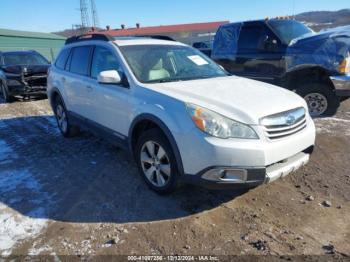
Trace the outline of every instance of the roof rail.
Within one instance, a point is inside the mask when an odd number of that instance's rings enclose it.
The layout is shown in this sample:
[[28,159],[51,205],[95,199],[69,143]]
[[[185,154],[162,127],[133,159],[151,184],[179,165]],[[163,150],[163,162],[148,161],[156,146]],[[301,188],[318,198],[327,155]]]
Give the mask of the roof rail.
[[87,41],[97,40],[104,41],[111,41],[115,40],[110,36],[105,34],[99,34],[93,33],[91,34],[87,33],[89,34],[85,34],[71,37],[66,40],[65,45],[70,44],[78,42]]

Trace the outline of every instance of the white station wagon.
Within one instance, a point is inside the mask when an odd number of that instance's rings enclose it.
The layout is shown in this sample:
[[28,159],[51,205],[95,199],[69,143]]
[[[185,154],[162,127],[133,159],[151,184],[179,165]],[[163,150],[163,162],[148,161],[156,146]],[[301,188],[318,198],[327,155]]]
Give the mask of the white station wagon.
[[270,182],[287,175],[307,163],[313,150],[315,139],[315,126],[309,115],[307,105],[303,99],[294,93],[278,87],[264,83],[230,75],[213,61],[198,51],[181,43],[150,38],[114,38],[101,34],[92,34],[70,38],[51,68],[48,79],[48,95],[61,132],[66,137],[75,135],[81,127],[89,130],[130,151],[135,158],[141,174],[149,187],[159,193],[167,193],[173,190],[182,182],[193,183],[213,188],[236,187],[253,187]]

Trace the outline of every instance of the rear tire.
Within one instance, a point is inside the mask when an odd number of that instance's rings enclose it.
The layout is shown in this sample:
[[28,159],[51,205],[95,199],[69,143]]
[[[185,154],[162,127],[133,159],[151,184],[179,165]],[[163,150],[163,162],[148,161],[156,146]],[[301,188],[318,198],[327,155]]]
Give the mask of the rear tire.
[[313,117],[327,116],[331,116],[335,115],[340,104],[340,100],[338,96],[336,96],[335,91],[328,85],[324,83],[309,83],[311,84],[306,84],[297,89],[296,91],[299,95],[305,99],[308,105],[310,114]]
[[159,194],[168,194],[174,191],[179,185],[179,175],[177,162],[171,146],[168,140],[159,129],[151,129],[144,132],[139,138],[134,149],[135,157],[140,173],[148,186],[153,190]]
[[79,132],[79,127],[72,125],[67,111],[61,97],[57,96],[55,100],[54,107],[54,112],[58,126],[58,127],[60,131],[64,137],[71,137],[76,136]]
[[0,83],[0,90],[2,97],[5,101],[7,103],[9,103],[13,101],[13,96],[9,95],[8,89],[5,86],[1,81]]

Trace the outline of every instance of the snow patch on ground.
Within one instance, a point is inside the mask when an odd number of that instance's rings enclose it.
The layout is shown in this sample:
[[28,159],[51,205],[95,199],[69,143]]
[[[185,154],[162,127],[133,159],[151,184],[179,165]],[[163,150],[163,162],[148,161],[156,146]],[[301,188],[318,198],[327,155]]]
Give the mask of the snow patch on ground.
[[44,252],[47,253],[52,251],[52,249],[49,245],[45,245],[40,247],[36,247],[36,243],[34,243],[33,247],[28,250],[28,255],[31,256],[35,256],[39,255]]
[[[28,170],[19,170],[17,171],[2,171],[0,174],[0,249],[0,255],[7,256],[11,254],[14,247],[22,241],[39,235],[47,225],[48,221],[45,207],[51,198],[48,194],[42,191],[42,186]],[[19,195],[27,195],[31,199],[31,195],[35,195],[34,199],[41,200],[34,204],[28,199],[18,199]],[[19,212],[16,210],[22,210]],[[23,210],[29,210],[26,212]]]
[[337,132],[342,131],[343,135],[348,136],[350,136],[350,120],[333,117],[330,117],[326,118],[320,118],[315,120],[316,127],[317,133],[329,134],[332,135],[332,134],[337,135]]

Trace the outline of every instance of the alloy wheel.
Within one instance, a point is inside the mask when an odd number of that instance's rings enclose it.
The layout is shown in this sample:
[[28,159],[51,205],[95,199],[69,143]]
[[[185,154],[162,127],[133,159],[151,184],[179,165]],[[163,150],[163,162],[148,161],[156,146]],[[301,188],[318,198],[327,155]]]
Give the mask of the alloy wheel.
[[314,117],[319,116],[320,116],[324,113],[325,113],[328,107],[328,102],[326,96],[320,93],[309,93],[311,94],[307,94],[304,98],[306,101],[308,105],[310,113],[310,115]]
[[144,174],[148,181],[152,183],[155,187],[164,187],[169,182],[171,174],[171,168],[169,158],[166,152],[162,146],[157,143],[153,141],[147,141],[142,147],[140,154],[140,158],[141,164]]
[[66,113],[62,105],[60,104],[58,104],[56,108],[56,116],[59,127],[63,133],[66,133],[67,131],[68,125]]

